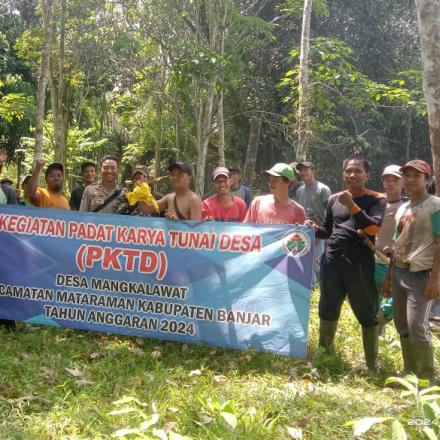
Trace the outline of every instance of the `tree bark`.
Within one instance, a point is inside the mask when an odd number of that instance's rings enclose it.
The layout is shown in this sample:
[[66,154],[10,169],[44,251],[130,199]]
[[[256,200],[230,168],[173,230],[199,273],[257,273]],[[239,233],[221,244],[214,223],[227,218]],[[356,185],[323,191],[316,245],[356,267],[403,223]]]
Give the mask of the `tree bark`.
[[65,128],[67,125],[65,119],[68,115],[66,110],[65,95],[64,70],[65,46],[65,35],[66,9],[66,0],[61,0],[60,36],[60,44],[58,64],[56,98],[55,100],[56,104],[56,108],[53,107],[55,135],[55,161],[60,163],[65,164],[67,155],[66,146],[66,139]]
[[310,35],[310,25],[313,0],[304,0],[303,17],[302,25],[301,44],[299,82],[299,98],[297,118],[297,124],[298,140],[296,152],[296,161],[299,162],[305,160],[307,155],[307,142],[309,135],[308,125],[309,95],[308,70],[309,47]]
[[262,118],[261,113],[259,113],[251,118],[249,134],[246,157],[246,160],[243,173],[243,182],[250,187],[252,187],[254,182],[255,174],[255,168],[260,140],[261,134],[262,122]]
[[440,177],[440,4],[439,0],[416,0],[417,15],[421,46],[423,69],[423,89],[427,105],[431,147],[432,153],[434,174],[436,178],[437,186],[436,184],[437,195],[439,195],[440,189],[439,179]]
[[223,101],[223,91],[220,91],[219,96],[218,108],[217,115],[218,113],[217,119],[219,138],[218,144],[219,160],[219,166],[225,166],[225,131],[224,124]]
[[37,112],[36,117],[35,140],[34,160],[41,159],[43,155],[43,137],[46,89],[50,54],[52,41],[52,30],[54,10],[54,0],[41,0],[41,4],[43,27],[43,45],[41,62],[37,90]]

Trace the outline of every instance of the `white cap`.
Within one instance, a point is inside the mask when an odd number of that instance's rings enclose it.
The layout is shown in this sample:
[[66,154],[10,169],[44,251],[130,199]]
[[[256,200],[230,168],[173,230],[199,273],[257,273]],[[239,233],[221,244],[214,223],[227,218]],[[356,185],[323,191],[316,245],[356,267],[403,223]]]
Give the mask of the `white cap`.
[[392,175],[397,177],[402,178],[402,172],[400,171],[401,167],[398,165],[393,165],[395,164],[387,166],[387,167],[383,170],[382,177],[388,175]]

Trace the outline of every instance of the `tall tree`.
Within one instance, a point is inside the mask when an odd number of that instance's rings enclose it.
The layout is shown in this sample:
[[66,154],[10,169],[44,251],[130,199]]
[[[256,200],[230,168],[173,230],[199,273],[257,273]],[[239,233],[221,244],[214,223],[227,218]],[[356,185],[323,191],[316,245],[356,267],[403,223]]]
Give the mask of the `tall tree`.
[[[437,179],[440,177],[440,0],[416,0],[417,13],[420,37],[423,67],[423,86],[428,112],[428,117],[434,172]],[[437,182],[437,194],[440,190],[440,186]]]
[[37,109],[35,135],[35,160],[41,159],[43,151],[43,130],[45,107],[46,89],[49,63],[52,39],[52,30],[54,10],[54,0],[41,0],[41,7],[43,23],[43,44],[40,68],[37,90]]
[[309,127],[308,126],[308,113],[309,89],[308,74],[309,52],[310,30],[310,25],[313,0],[304,0],[301,40],[300,64],[299,77],[299,96],[297,122],[298,140],[296,152],[296,161],[299,162],[305,160],[307,153],[307,143]]

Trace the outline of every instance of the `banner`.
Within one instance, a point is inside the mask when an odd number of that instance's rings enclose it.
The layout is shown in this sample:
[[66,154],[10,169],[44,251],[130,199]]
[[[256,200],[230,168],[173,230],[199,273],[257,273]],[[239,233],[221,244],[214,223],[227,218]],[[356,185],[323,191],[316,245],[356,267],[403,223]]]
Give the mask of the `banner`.
[[251,349],[304,358],[306,353],[313,252],[313,233],[308,227],[295,225],[259,225],[211,222],[171,221],[160,218],[120,216],[2,205],[0,212],[0,318],[57,326],[243,349]]

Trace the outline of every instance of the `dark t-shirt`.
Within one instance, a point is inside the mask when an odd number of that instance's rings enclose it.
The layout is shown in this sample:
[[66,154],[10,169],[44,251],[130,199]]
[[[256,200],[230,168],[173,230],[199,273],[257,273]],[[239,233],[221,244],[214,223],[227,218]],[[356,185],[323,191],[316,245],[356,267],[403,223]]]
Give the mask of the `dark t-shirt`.
[[340,193],[334,195],[330,197],[327,207],[325,219],[316,234],[316,238],[327,239],[326,257],[342,257],[351,261],[366,258],[374,258],[373,253],[363,242],[357,231],[361,230],[367,234],[372,241],[379,231],[385,211],[386,203],[386,199],[384,195],[367,189],[364,194],[353,199],[355,206],[351,211],[344,205],[339,202]]
[[14,188],[8,185],[0,184],[1,188],[1,189],[5,195],[7,200],[7,204],[18,204],[15,190],[14,189]]
[[72,190],[69,203],[71,211],[72,210],[79,210],[81,202],[85,187],[86,186],[82,185]]

